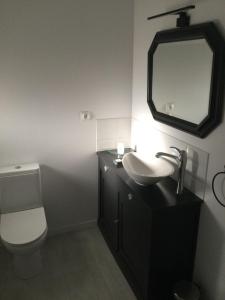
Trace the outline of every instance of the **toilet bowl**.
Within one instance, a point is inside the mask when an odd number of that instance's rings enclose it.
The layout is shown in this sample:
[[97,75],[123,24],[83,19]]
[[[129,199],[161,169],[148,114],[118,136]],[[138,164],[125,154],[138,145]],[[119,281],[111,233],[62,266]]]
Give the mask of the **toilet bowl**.
[[[2,198],[1,203],[5,203],[1,209],[0,226],[0,236],[2,243],[13,256],[14,267],[16,275],[22,279],[26,279],[36,275],[42,270],[42,263],[40,251],[40,247],[44,242],[47,235],[47,225],[44,208],[40,202],[35,201],[40,197],[34,194],[39,192],[39,186],[40,180],[30,181],[31,177],[38,175],[38,180],[40,174],[39,167],[34,169],[34,165],[26,166],[28,165],[21,165],[19,174],[18,169],[16,174],[8,171],[6,176],[2,176],[7,172],[2,172],[0,167],[0,183],[2,191]],[[28,198],[20,202],[21,193],[26,189],[26,182],[29,183],[29,187],[27,186],[28,193],[23,195]],[[10,188],[10,192],[6,191]],[[32,182],[34,183],[32,187]]]

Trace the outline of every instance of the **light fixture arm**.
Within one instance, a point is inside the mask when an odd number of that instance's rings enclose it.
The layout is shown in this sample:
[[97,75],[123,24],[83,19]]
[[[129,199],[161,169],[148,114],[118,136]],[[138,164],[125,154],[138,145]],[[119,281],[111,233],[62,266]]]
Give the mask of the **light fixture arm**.
[[191,6],[186,6],[178,9],[169,11],[164,13],[158,14],[147,18],[147,20],[150,20],[161,17],[168,15],[178,15],[177,21],[176,24],[177,27],[184,27],[189,26],[190,22],[190,17],[187,13],[187,10],[194,9],[195,7],[195,5],[189,5]]

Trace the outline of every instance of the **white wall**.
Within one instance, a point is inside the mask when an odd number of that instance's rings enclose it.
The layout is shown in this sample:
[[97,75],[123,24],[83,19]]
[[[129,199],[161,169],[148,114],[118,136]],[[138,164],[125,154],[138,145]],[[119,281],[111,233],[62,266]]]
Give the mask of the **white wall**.
[[131,107],[132,51],[133,25],[133,3],[129,0],[47,0],[43,1],[31,0],[0,0],[0,7],[0,115],[0,165],[4,165],[16,163],[39,162],[41,166],[43,183],[43,198],[50,230],[55,231],[66,229],[80,223],[95,219],[97,215],[97,168],[95,130],[95,120],[80,123],[79,114],[80,110],[91,110],[96,118],[117,117],[130,117]]
[[[213,175],[218,171],[223,169],[225,161],[225,144],[224,139],[225,121],[205,139],[201,139],[159,123],[153,120],[147,104],[147,51],[156,32],[161,30],[175,27],[176,18],[173,16],[168,16],[163,18],[150,21],[146,21],[147,17],[158,13],[177,8],[194,3],[197,8],[191,12],[191,23],[197,23],[211,21],[215,21],[224,35],[225,32],[225,21],[224,17],[225,7],[225,0],[201,0],[197,1],[160,0],[156,1],[142,0],[135,0],[134,48],[133,75],[133,102],[132,107],[133,117],[137,119],[145,125],[145,130],[142,138],[149,141],[149,151],[152,144],[158,144],[163,145],[164,132],[186,143],[196,146],[209,153],[209,163],[207,177],[207,186],[204,204],[202,208],[198,245],[195,268],[195,279],[201,286],[205,300],[225,300],[225,294],[225,209],[223,209],[216,203],[211,190],[211,183]],[[152,138],[151,133],[153,126],[157,133],[157,137]]]

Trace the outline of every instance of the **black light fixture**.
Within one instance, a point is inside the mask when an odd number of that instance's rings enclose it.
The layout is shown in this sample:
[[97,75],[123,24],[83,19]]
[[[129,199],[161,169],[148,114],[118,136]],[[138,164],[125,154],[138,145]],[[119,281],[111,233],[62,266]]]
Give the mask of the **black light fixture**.
[[195,8],[195,5],[192,5],[184,7],[178,9],[169,11],[164,13],[158,14],[147,18],[147,20],[150,20],[161,17],[168,15],[178,15],[177,22],[176,21],[176,26],[181,28],[189,26],[190,22],[190,17],[187,13],[187,10],[190,10]]

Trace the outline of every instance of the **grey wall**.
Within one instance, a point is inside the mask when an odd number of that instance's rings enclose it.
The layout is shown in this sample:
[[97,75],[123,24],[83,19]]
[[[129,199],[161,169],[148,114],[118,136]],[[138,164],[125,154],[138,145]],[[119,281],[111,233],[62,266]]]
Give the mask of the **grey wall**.
[[95,219],[97,214],[97,162],[95,152],[95,120],[80,122],[78,113],[82,110],[89,110],[93,112],[96,118],[115,117],[129,117],[131,109],[132,47],[133,21],[133,3],[129,0],[47,0],[43,1],[31,0],[0,0],[0,64],[1,68],[0,75],[0,165],[5,165],[17,163],[37,162],[41,164],[43,187],[43,198],[50,230],[55,231],[72,228],[77,224]]
[[[180,140],[200,148],[209,153],[209,161],[207,177],[207,185],[204,204],[202,210],[200,224],[198,245],[195,268],[195,279],[201,286],[204,300],[225,300],[225,233],[225,209],[218,205],[212,194],[211,183],[213,175],[218,171],[222,170],[225,162],[225,143],[224,141],[225,121],[205,139],[199,139],[188,134],[159,123],[153,120],[146,101],[147,87],[147,51],[156,32],[161,30],[175,27],[175,16],[169,16],[159,19],[150,21],[146,21],[147,17],[161,12],[195,3],[197,8],[191,12],[192,19],[192,23],[197,23],[211,21],[215,21],[225,36],[225,21],[224,17],[225,7],[225,0],[217,0],[213,1],[209,0],[190,1],[166,0],[151,1],[147,0],[135,0],[135,7],[134,46],[133,83],[133,98],[132,109],[133,117],[146,124],[143,134],[143,139],[152,141],[156,144],[163,144],[163,132]],[[157,137],[153,138],[150,133],[153,126],[157,133]]]

